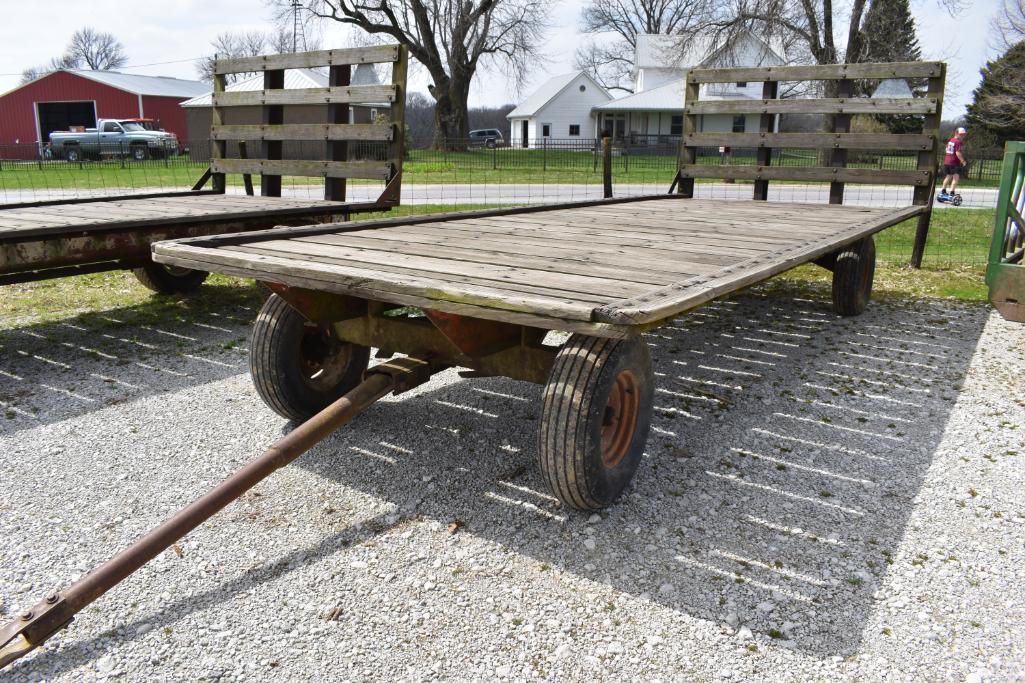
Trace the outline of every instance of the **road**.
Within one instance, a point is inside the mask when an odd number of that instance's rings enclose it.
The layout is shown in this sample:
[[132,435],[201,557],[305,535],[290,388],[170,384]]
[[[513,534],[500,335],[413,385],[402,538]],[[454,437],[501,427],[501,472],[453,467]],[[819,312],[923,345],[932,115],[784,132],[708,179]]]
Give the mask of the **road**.
[[[602,188],[597,185],[565,184],[410,184],[403,187],[401,200],[403,205],[476,205],[553,203],[601,198]],[[105,188],[90,190],[56,189],[0,189],[0,203],[13,203],[132,193],[162,192],[167,188],[152,187],[135,189]],[[905,206],[911,204],[912,188],[902,186],[854,185],[847,188],[845,203],[859,206]],[[770,200],[777,201],[824,203],[828,200],[828,187],[820,185],[789,185],[770,186]],[[696,185],[698,198],[733,199],[749,199],[752,186],[720,183]],[[993,188],[970,188],[962,190],[964,208],[995,208],[998,190]],[[669,186],[645,184],[621,184],[613,186],[616,197],[664,193]],[[371,201],[377,197],[379,185],[354,185],[349,188],[349,198],[354,201]],[[285,186],[283,193],[287,196],[314,198],[320,196],[321,186],[314,184]],[[229,188],[229,193],[242,194],[242,187]],[[949,205],[936,204],[942,209]]]

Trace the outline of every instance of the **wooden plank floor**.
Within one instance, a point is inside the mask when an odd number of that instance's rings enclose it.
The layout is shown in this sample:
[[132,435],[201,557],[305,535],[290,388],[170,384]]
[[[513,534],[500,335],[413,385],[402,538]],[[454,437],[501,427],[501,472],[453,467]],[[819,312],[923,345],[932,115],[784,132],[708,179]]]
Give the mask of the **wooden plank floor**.
[[163,225],[179,223],[204,223],[226,221],[261,213],[271,216],[299,216],[330,212],[333,206],[340,212],[346,206],[345,202],[237,195],[205,194],[202,195],[144,198],[130,198],[122,197],[89,202],[6,208],[0,207],[0,239],[16,239],[118,228],[144,227],[148,225]]
[[526,212],[494,211],[421,222],[394,220],[381,222],[280,229],[251,234],[157,243],[157,260],[308,287],[318,287],[398,303],[440,308],[499,319],[528,316],[613,325],[635,325],[660,320],[728,291],[783,271],[920,212],[922,208],[880,209],[850,206],[654,198],[643,200]]

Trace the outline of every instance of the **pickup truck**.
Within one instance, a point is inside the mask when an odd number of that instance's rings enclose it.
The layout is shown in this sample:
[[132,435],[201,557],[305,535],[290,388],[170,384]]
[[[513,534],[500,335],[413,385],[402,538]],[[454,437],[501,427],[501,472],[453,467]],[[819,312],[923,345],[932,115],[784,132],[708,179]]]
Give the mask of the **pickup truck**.
[[174,133],[161,131],[149,130],[136,121],[112,119],[99,119],[96,128],[88,128],[81,132],[51,132],[50,137],[50,152],[56,158],[62,158],[70,162],[78,162],[88,158],[98,159],[106,157],[130,157],[136,160],[144,160],[154,157],[159,158],[179,154],[179,145],[177,137]]

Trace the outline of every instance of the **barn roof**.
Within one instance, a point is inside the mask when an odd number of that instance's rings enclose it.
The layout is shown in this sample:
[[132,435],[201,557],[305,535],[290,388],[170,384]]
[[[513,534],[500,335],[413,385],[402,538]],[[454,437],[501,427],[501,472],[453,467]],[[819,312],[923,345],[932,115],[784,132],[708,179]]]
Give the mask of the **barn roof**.
[[206,91],[209,86],[201,81],[188,80],[161,76],[149,76],[123,73],[112,71],[102,71],[71,69],[65,69],[68,73],[99,82],[114,88],[138,95],[151,96],[191,98]]

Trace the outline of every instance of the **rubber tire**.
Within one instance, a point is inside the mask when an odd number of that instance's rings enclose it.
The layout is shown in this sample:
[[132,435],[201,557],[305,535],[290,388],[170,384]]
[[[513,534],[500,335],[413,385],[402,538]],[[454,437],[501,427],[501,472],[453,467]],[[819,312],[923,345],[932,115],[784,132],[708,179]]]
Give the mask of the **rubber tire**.
[[134,276],[146,287],[159,294],[173,294],[188,293],[197,290],[209,275],[207,271],[192,270],[179,274],[171,271],[162,264],[151,262],[144,266],[133,270]]
[[136,161],[144,161],[150,159],[150,152],[147,146],[143,145],[131,145],[129,156]]
[[70,146],[65,149],[64,156],[65,160],[70,163],[76,163],[81,161],[82,157],[81,150],[74,146]]
[[859,316],[865,309],[871,297],[876,259],[876,252],[873,238],[869,236],[849,245],[838,252],[833,269],[832,296],[834,311],[842,316]]
[[302,369],[299,350],[308,327],[313,327],[301,314],[276,294],[272,294],[266,301],[259,312],[252,332],[250,350],[250,373],[255,387],[263,402],[281,417],[297,422],[302,422],[311,417],[357,386],[362,380],[370,359],[370,347],[336,341],[340,345],[349,347],[347,365],[339,371],[339,380],[329,387],[317,387],[306,377]]
[[[585,511],[597,510],[609,506],[617,499],[632,479],[640,462],[650,427],[654,390],[651,359],[647,345],[639,338],[624,340],[609,339],[573,334],[558,353],[543,393],[542,416],[539,433],[539,463],[542,474],[553,494],[569,507]],[[615,467],[608,469],[602,464],[602,423],[609,398],[618,374],[624,370],[631,370],[638,380],[639,404],[636,425],[626,453]]]

